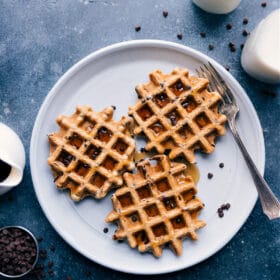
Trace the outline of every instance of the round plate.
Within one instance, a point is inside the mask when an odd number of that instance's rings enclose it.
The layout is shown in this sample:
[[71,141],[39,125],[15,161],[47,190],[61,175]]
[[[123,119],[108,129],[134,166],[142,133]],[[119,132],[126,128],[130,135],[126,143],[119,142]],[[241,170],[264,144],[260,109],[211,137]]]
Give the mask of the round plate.
[[[217,140],[215,152],[210,155],[204,155],[197,153],[197,161],[201,176],[198,186],[198,195],[206,205],[200,216],[208,225],[198,231],[199,240],[195,241],[187,239],[183,242],[183,255],[178,257],[173,254],[169,249],[165,249],[162,256],[158,259],[149,253],[141,254],[135,249],[131,249],[126,242],[119,243],[111,239],[116,228],[115,224],[109,225],[104,222],[105,217],[112,209],[110,195],[100,201],[88,198],[78,203],[73,202],[69,197],[68,191],[58,191],[53,182],[53,177],[47,162],[49,154],[49,147],[46,135],[59,129],[55,121],[56,117],[61,114],[72,114],[78,104],[92,106],[94,110],[100,110],[106,106],[115,105],[117,109],[113,119],[118,120],[121,116],[127,114],[128,106],[134,104],[137,99],[134,89],[136,84],[148,82],[148,73],[156,69],[160,69],[165,72],[169,72],[176,67],[188,68],[191,73],[203,63],[210,61],[221,73],[236,95],[240,109],[238,124],[240,134],[260,171],[264,171],[265,154],[262,130],[256,113],[248,97],[237,81],[220,65],[205,55],[188,47],[169,42],[153,40],[144,40],[120,43],[110,46],[91,54],[76,64],[61,77],[46,98],[37,117],[33,131],[30,149],[30,162],[34,186],[39,202],[49,221],[60,235],[72,246],[83,255],[96,262],[113,269],[136,274],[157,274],[170,272],[189,267],[211,256],[225,245],[237,232],[246,220],[253,208],[257,198],[255,187],[241,154],[236,145],[228,128],[226,135]],[[217,216],[217,208],[222,204],[227,202],[231,203],[231,207],[222,219]],[[214,175],[211,180],[206,177],[210,171]],[[110,228],[108,234],[103,232],[104,227]],[[219,162],[224,162],[224,168],[219,168]]]

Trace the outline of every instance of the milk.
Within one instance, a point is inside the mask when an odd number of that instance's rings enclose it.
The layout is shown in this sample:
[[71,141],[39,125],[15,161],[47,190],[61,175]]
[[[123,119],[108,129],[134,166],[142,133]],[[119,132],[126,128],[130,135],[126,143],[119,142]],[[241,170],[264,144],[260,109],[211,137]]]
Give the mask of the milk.
[[194,3],[202,9],[206,11],[207,12],[218,14],[224,14],[228,13],[232,11],[240,4],[241,0],[193,0]]
[[274,84],[280,83],[280,9],[277,9],[270,14],[263,20],[261,21],[251,34],[244,46],[243,51],[241,57],[241,62],[242,66],[247,73],[251,76],[261,81]]

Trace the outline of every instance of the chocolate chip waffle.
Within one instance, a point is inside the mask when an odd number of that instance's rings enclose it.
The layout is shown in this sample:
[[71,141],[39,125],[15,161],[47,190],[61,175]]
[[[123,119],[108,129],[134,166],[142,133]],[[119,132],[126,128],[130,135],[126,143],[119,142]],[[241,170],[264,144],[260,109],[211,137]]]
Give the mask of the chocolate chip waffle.
[[134,167],[133,156],[135,148],[135,142],[131,137],[129,130],[130,121],[128,117],[124,117],[118,122],[114,122],[112,119],[114,108],[109,107],[100,112],[94,112],[89,106],[78,106],[75,113],[71,116],[59,116],[56,121],[60,127],[60,132],[49,134],[50,152],[48,163],[54,172],[55,178],[55,183],[58,188],[66,188],[70,189],[72,199],[77,201],[89,195],[99,199],[104,197],[112,187],[123,185],[122,174],[124,170],[132,170]]
[[218,107],[222,97],[216,92],[210,92],[207,90],[208,80],[201,78],[189,76],[188,70],[176,68],[169,74],[164,74],[160,70],[156,70],[150,74],[150,82],[146,84],[137,85],[136,90],[139,99],[135,106],[129,107],[129,115],[133,117],[136,125],[134,131],[136,135],[143,134],[147,137],[147,143],[145,149],[149,151],[155,148],[160,154],[170,150],[169,158],[173,159],[179,156],[183,156],[188,161],[192,163],[195,162],[194,150],[200,149],[207,153],[213,152],[215,144],[214,143],[216,136],[225,134],[225,129],[224,124],[226,120],[226,116],[218,113]]
[[114,209],[106,218],[106,222],[118,222],[118,227],[112,239],[120,240],[127,239],[130,246],[133,248],[137,247],[140,252],[152,251],[156,257],[161,256],[163,246],[168,245],[178,255],[182,255],[182,240],[187,236],[194,240],[198,238],[196,232],[199,228],[205,226],[205,223],[197,218],[204,205],[195,195],[197,191],[194,182],[190,176],[185,176],[186,165],[181,163],[172,162],[164,155],[159,155],[139,162],[137,165],[137,170],[136,174],[124,173],[125,185],[117,190],[112,197],[112,201]]

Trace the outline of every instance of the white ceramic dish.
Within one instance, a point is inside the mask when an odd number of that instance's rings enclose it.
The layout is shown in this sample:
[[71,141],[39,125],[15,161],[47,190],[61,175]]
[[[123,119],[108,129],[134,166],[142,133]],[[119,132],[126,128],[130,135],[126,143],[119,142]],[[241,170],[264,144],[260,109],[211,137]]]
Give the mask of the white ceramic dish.
[[[148,73],[157,68],[161,69],[165,72],[169,72],[175,67],[187,67],[192,72],[202,63],[209,61],[215,65],[236,94],[240,109],[240,116],[238,122],[240,133],[259,170],[263,174],[265,158],[264,143],[261,127],[256,113],[245,92],[236,80],[221,66],[208,57],[192,49],[170,42],[151,40],[144,40],[120,43],[110,46],[91,54],[72,67],[56,84],[48,95],[41,108],[34,126],[30,149],[30,162],[34,187],[40,204],[50,222],[60,235],[72,246],[83,255],[96,262],[113,269],[136,274],[157,274],[170,272],[189,267],[211,256],[225,245],[237,232],[246,220],[253,208],[257,198],[257,193],[246,166],[230,132],[217,141],[216,149],[214,153],[208,156],[197,154],[197,160],[201,175],[198,187],[198,194],[206,204],[205,208],[200,217],[207,222],[207,226],[199,231],[199,240],[194,242],[189,240],[184,240],[184,254],[178,258],[167,248],[160,259],[156,259],[150,254],[139,254],[137,250],[133,250],[125,243],[120,243],[110,240],[117,226],[105,224],[104,218],[111,209],[110,195],[100,202],[90,198],[78,203],[71,201],[67,192],[57,190],[53,182],[53,178],[46,161],[49,154],[49,148],[46,134],[58,130],[55,120],[59,114],[72,114],[77,104],[91,105],[95,110],[99,110],[107,106],[116,105],[115,119],[119,119],[123,115],[127,113],[127,106],[136,102],[135,85],[148,80]],[[217,208],[224,202],[229,202],[232,206],[222,219],[217,216]],[[214,176],[210,181],[207,177],[208,172],[213,172]],[[226,165],[222,170],[218,165],[221,161]],[[103,231],[103,227],[108,227],[109,231],[106,235]]]

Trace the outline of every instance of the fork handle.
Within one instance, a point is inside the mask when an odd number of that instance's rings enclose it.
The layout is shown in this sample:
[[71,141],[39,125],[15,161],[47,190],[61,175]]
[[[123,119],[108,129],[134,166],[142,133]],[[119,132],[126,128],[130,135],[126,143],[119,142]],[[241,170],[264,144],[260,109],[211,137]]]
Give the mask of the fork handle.
[[247,165],[249,169],[256,186],[260,199],[263,210],[263,212],[267,215],[270,220],[275,219],[280,217],[280,204],[278,200],[258,170],[247,150],[242,141],[240,137],[234,121],[228,121],[229,125],[231,129],[233,135],[243,155]]

